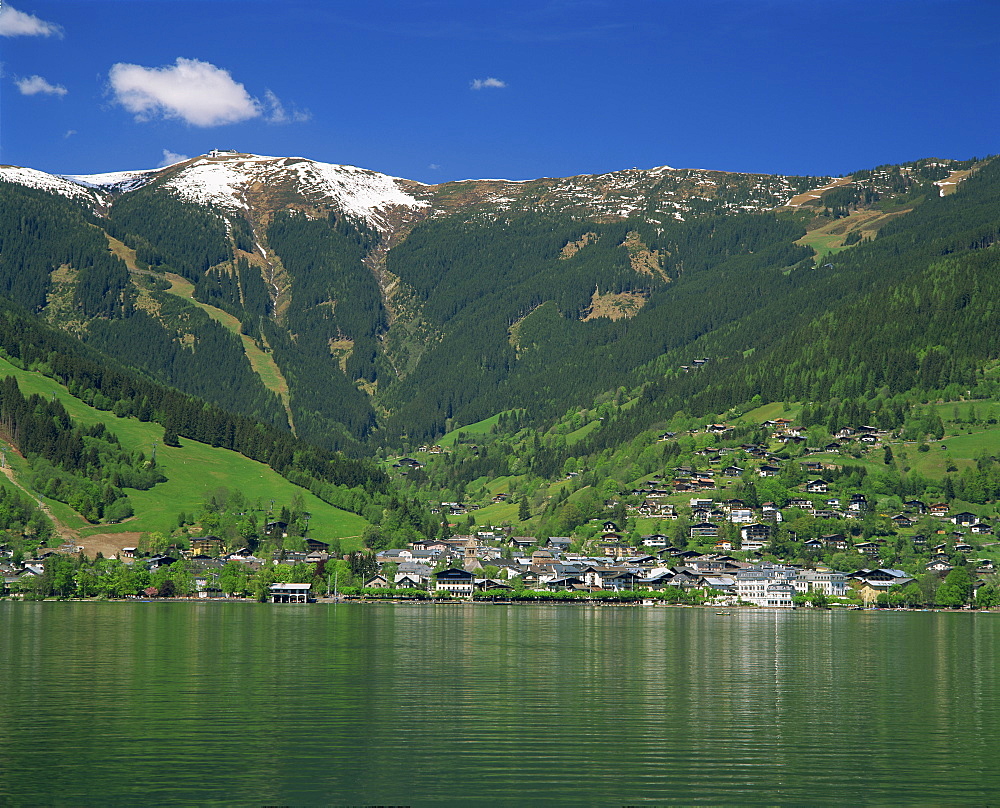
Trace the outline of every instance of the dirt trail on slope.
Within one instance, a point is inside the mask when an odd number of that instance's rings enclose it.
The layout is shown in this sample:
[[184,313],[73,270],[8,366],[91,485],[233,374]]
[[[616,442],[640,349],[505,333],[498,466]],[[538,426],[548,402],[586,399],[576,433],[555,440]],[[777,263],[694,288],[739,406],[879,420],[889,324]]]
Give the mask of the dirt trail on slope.
[[59,520],[52,511],[50,507],[33,492],[20,483],[16,478],[13,467],[5,466],[0,470],[4,473],[13,485],[30,497],[52,522],[64,545],[72,544],[76,546],[79,540],[77,531],[67,526]]
[[52,522],[55,529],[61,540],[59,551],[74,554],[82,550],[88,557],[93,558],[100,552],[105,558],[120,556],[123,547],[136,547],[142,535],[141,532],[102,533],[81,537],[79,531],[64,524],[53,512],[50,507],[33,492],[19,482],[13,468],[8,466],[0,469],[13,485],[30,497]]

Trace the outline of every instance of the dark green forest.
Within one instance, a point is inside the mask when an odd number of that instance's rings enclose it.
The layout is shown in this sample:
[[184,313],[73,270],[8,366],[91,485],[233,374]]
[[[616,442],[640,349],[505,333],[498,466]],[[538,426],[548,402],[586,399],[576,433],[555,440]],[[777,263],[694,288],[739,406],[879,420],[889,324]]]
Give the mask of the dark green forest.
[[[748,402],[800,401],[861,407],[902,393],[947,397],[985,387],[984,366],[1000,354],[994,323],[1000,214],[1000,162],[982,161],[956,193],[942,198],[932,183],[975,162],[927,161],[861,170],[810,207],[738,212],[752,197],[751,179],[720,175],[716,199],[689,198],[684,217],[664,216],[658,184],[649,189],[649,204],[629,218],[596,217],[577,205],[527,205],[498,211],[481,202],[427,218],[390,237],[337,210],[300,209],[292,196],[254,218],[182,201],[159,180],[116,196],[104,211],[56,195],[7,183],[0,186],[0,289],[6,297],[2,347],[8,356],[56,375],[89,400],[165,426],[165,438],[189,437],[232,448],[323,484],[386,490],[371,467],[326,468],[343,452],[356,457],[407,449],[500,412],[519,414],[501,422],[500,431],[546,430],[574,409],[616,401],[580,445],[583,452],[600,453],[681,412],[695,417],[741,407]],[[194,298],[237,317],[240,331],[273,359],[288,389],[288,409],[251,366],[240,338],[168,288],[170,271],[194,283]],[[798,242],[815,225],[851,219],[859,210],[889,213],[873,235],[851,230],[840,249],[822,258]],[[403,334],[419,319],[420,359],[399,370],[389,354],[389,334]],[[621,319],[593,316],[592,305],[626,294],[634,309]],[[536,472],[558,473],[568,454],[531,454]],[[107,235],[136,250],[137,274],[110,251]],[[28,325],[27,312],[73,334],[63,344],[38,321]],[[260,251],[282,275],[280,288],[251,255]],[[397,282],[408,304],[391,301],[384,286]],[[816,187],[816,178],[788,178],[792,188]],[[459,478],[475,474],[473,466],[505,461],[480,456]],[[673,183],[696,182],[681,171]]]

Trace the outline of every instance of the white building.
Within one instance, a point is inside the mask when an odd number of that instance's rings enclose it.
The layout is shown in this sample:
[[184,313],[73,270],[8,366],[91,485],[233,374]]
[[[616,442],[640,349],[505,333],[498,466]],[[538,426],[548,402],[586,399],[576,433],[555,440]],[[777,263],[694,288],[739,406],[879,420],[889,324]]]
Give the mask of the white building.
[[796,592],[804,594],[813,591],[821,592],[828,597],[844,597],[847,591],[846,576],[842,573],[831,570],[818,571],[814,570],[801,570],[794,582]]
[[778,565],[762,564],[742,569],[736,573],[736,594],[741,601],[763,607],[794,608],[792,598],[795,593],[795,581],[797,577],[797,570]]

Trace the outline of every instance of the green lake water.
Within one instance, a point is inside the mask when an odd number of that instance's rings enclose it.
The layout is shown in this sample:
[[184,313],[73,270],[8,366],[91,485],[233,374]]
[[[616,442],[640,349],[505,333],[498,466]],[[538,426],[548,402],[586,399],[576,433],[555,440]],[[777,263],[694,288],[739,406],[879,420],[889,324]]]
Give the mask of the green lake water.
[[1000,802],[1000,614],[737,611],[726,617],[705,609],[572,606],[430,605],[289,605],[112,603],[0,603],[0,805],[90,806],[203,805],[622,805],[844,805],[979,804]]

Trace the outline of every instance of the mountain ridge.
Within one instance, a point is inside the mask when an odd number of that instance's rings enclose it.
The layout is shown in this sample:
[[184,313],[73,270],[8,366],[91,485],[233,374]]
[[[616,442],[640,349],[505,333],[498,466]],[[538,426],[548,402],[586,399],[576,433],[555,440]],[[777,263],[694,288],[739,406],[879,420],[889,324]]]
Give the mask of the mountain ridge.
[[[22,259],[12,252],[0,282],[20,302],[101,349],[123,354],[160,380],[278,423],[285,419],[310,440],[338,448],[382,432],[382,440],[427,439],[457,423],[477,421],[497,411],[531,407],[544,418],[626,383],[656,358],[762,311],[769,295],[822,281],[815,260],[877,237],[880,228],[931,198],[955,191],[973,164],[931,159],[859,172],[845,178],[779,176],[661,167],[562,178],[462,180],[430,185],[363,169],[308,160],[216,151],[158,169],[58,176],[16,167],[0,168],[0,179],[65,199],[69,208],[23,201],[19,216],[53,216],[48,233],[64,233],[59,249],[44,244],[27,278]],[[288,391],[287,407],[278,407],[254,381],[246,341],[268,356]],[[220,357],[200,356],[210,345],[241,378],[245,399],[218,390],[203,376]],[[241,333],[233,335],[172,292],[178,276],[191,285],[194,301],[235,318]],[[576,378],[567,363],[591,366],[593,373]],[[108,244],[89,240],[93,226],[104,231]],[[117,265],[114,245],[130,262]]]

